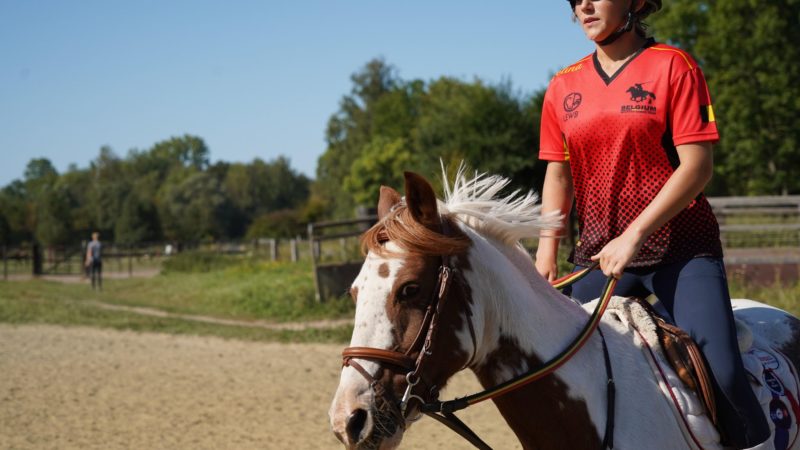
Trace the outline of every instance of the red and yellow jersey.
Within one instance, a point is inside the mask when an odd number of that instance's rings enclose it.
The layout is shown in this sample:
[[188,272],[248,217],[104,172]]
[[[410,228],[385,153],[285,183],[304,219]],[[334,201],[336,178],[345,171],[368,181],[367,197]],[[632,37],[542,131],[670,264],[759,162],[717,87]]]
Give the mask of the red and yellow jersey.
[[[610,240],[620,235],[651,202],[678,165],[677,145],[698,142],[716,142],[719,137],[705,79],[695,61],[683,50],[650,41],[612,76],[605,75],[594,53],[558,72],[551,81],[545,96],[542,112],[539,159],[569,162],[574,184],[580,235],[571,261],[585,266]],[[718,224],[705,197],[701,193],[692,203],[649,237],[629,267],[639,267],[679,261],[699,256],[722,256]]]

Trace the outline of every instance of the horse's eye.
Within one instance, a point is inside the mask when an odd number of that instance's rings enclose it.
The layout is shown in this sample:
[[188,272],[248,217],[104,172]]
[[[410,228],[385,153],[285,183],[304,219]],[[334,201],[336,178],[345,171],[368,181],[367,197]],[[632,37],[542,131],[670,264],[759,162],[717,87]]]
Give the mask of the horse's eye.
[[408,283],[401,287],[399,294],[399,300],[406,300],[410,299],[414,297],[418,294],[420,289],[418,284]]

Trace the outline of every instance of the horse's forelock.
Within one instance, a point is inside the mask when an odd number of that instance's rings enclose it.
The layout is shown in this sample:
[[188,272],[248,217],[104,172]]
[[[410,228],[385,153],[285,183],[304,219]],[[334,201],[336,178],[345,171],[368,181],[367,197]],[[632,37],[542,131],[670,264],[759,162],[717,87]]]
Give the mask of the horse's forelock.
[[427,256],[464,254],[471,244],[470,240],[460,229],[456,227],[452,219],[447,216],[442,216],[441,219],[448,222],[450,233],[446,235],[432,230],[414,220],[406,207],[402,206],[395,209],[361,236],[361,247],[364,254],[371,252],[380,255],[387,255],[392,253],[384,244],[390,241],[396,244],[399,248],[412,254]]

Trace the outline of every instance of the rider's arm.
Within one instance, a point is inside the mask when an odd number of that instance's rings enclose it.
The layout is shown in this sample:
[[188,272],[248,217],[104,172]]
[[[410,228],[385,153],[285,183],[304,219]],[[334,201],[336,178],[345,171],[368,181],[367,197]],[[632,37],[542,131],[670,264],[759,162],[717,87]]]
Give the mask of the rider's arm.
[[685,208],[704,188],[711,178],[713,171],[713,161],[712,146],[710,142],[699,142],[680,145],[676,146],[680,164],[653,200],[619,237],[609,242],[592,260],[599,260],[604,274],[620,277],[624,269],[636,255],[649,236]]
[[564,233],[564,228],[573,200],[573,183],[570,170],[569,161],[550,161],[547,166],[542,193],[542,214],[558,210],[563,216],[562,228],[558,230],[541,230],[536,257],[536,269],[542,276],[551,281],[557,277],[557,255],[560,238]]

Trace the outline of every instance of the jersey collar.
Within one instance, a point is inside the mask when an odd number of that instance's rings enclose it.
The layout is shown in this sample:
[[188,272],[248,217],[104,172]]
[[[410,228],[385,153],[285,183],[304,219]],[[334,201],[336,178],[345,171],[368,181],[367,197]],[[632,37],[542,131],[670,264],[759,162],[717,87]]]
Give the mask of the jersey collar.
[[597,73],[607,86],[610,85],[613,80],[622,73],[625,68],[647,48],[657,44],[654,38],[651,37],[646,40],[644,45],[640,49],[636,51],[634,55],[619,68],[613,75],[609,76],[602,68],[597,56],[597,52],[595,51],[592,56],[594,67]]

